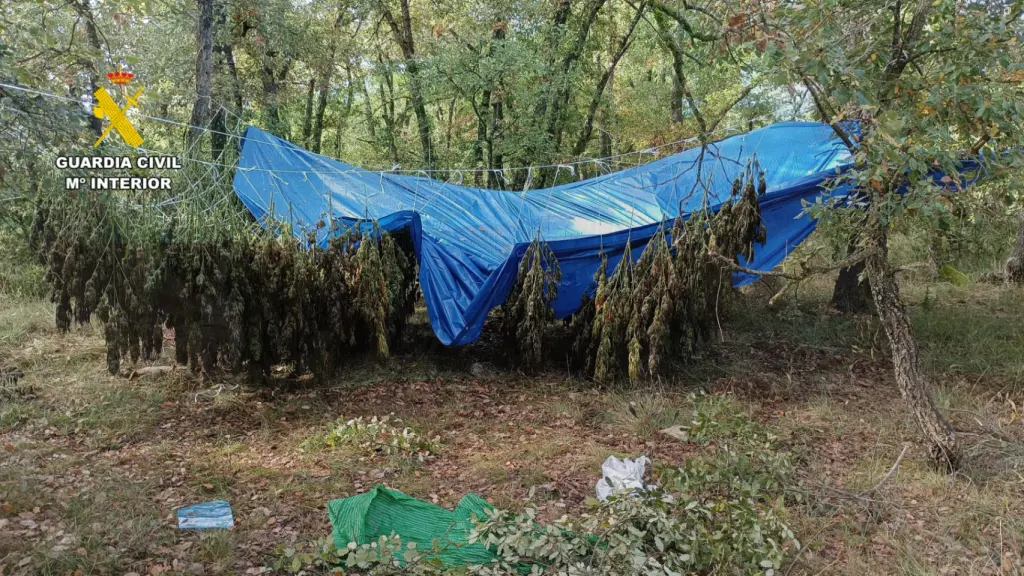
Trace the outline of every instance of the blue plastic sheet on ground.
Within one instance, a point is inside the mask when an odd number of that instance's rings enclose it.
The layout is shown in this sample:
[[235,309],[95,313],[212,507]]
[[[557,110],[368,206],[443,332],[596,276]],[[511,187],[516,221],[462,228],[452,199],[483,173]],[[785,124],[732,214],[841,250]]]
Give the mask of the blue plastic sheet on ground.
[[[733,183],[754,157],[765,172],[767,191],[760,202],[768,239],[745,265],[760,272],[774,268],[815,230],[815,222],[804,213],[804,201],[812,202],[827,191],[827,181],[851,165],[851,155],[829,126],[818,123],[781,123],[710,144],[704,152],[699,147],[618,172],[545,189],[516,192],[471,188],[411,174],[362,170],[305,150],[251,126],[247,131],[233,186],[238,196],[260,223],[288,222],[298,235],[314,228],[319,220],[350,226],[373,220],[387,231],[410,230],[420,266],[420,282],[434,332],[444,345],[461,346],[478,340],[489,311],[504,302],[516,280],[519,260],[538,233],[553,249],[563,274],[554,307],[558,319],[578,311],[582,297],[595,289],[594,277],[604,253],[609,259],[609,271],[614,270],[629,243],[634,261],[664,221],[708,207],[713,210],[729,199]],[[757,277],[737,273],[733,282],[738,286],[753,282]],[[318,239],[325,243],[330,226],[320,231]],[[460,181],[457,171],[448,179]]]
[[195,505],[180,509],[177,514],[179,530],[233,529],[235,524],[229,502],[218,500]]

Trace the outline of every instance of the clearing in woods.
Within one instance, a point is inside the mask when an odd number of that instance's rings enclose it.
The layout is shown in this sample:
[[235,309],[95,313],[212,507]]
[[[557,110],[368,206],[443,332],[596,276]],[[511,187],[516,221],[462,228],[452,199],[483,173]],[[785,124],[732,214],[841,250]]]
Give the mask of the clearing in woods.
[[[368,363],[325,388],[253,389],[234,381],[203,381],[184,369],[130,378],[107,375],[101,333],[96,327],[75,328],[66,337],[55,333],[52,306],[36,299],[0,298],[0,365],[20,367],[25,377],[7,390],[0,411],[0,443],[4,448],[0,479],[0,573],[254,573],[273,563],[282,548],[330,535],[325,503],[383,484],[449,508],[470,491],[505,509],[521,509],[531,491],[544,519],[579,512],[592,494],[602,461],[609,455],[649,455],[657,466],[671,466],[715,446],[691,446],[658,434],[660,428],[691,420],[695,404],[716,406],[723,433],[748,419],[770,429],[793,456],[807,503],[789,507],[786,520],[805,547],[782,570],[789,574],[1023,574],[1024,479],[1007,444],[992,440],[973,443],[970,468],[952,477],[930,469],[917,430],[893,383],[884,336],[868,318],[841,318],[823,312],[831,284],[823,278],[774,311],[766,309],[757,290],[736,300],[722,323],[723,343],[676,382],[641,388],[598,388],[554,373],[530,379],[491,366],[479,348],[456,352],[434,347],[400,353],[384,366]],[[1024,330],[1019,322],[1024,296],[1017,288],[979,284],[966,287],[917,281],[905,283],[905,294],[942,409],[963,429],[993,428],[1011,439],[1024,439]],[[375,452],[359,446],[329,447],[323,439],[329,425],[339,419],[393,415],[435,448],[429,458]],[[233,531],[192,533],[177,531],[174,513],[181,506],[214,499],[230,501],[238,524]],[[412,330],[416,341],[431,342],[422,312]],[[886,477],[907,441],[911,446],[896,473]]]

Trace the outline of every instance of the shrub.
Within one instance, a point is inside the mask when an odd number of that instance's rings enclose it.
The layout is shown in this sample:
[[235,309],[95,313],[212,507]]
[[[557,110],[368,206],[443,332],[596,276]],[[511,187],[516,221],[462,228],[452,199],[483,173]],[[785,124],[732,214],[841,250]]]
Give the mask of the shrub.
[[317,436],[303,443],[305,448],[333,448],[345,446],[354,447],[370,453],[409,457],[414,456],[423,461],[436,452],[436,441],[429,441],[408,427],[400,427],[401,421],[390,415],[380,418],[374,416],[367,420],[362,417],[347,420],[339,419],[325,434]]
[[294,572],[311,568],[325,570],[340,566],[349,574],[406,574],[433,575],[478,574],[488,576],[535,573],[606,576],[685,574],[776,574],[788,553],[800,548],[785,520],[784,496],[793,470],[786,456],[775,453],[770,442],[763,445],[753,442],[740,449],[722,446],[711,459],[692,458],[682,468],[661,470],[661,487],[637,495],[612,498],[606,503],[592,502],[590,510],[573,521],[564,518],[552,524],[539,523],[532,508],[514,516],[497,510],[479,521],[469,541],[482,543],[497,556],[493,563],[480,566],[444,566],[435,555],[441,549],[423,550],[404,546],[397,535],[362,544],[352,543],[340,551],[330,541],[310,550],[284,549],[276,567]]

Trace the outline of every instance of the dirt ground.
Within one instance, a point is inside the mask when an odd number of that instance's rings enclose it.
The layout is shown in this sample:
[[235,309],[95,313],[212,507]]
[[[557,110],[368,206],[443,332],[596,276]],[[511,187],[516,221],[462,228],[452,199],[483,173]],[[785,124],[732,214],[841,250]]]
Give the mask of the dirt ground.
[[[533,502],[548,519],[580,511],[593,493],[605,457],[647,454],[657,467],[678,465],[699,449],[658,434],[660,428],[689,419],[695,394],[729,397],[738,411],[772,431],[792,453],[808,502],[788,509],[786,519],[804,547],[792,553],[782,574],[1024,575],[1024,468],[1016,442],[1024,437],[1024,292],[999,286],[909,285],[905,292],[940,405],[964,431],[970,457],[966,469],[952,476],[932,470],[913,423],[892,382],[883,337],[868,318],[839,318],[825,312],[826,281],[816,290],[805,290],[771,311],[758,291],[737,300],[722,320],[721,343],[671,382],[602,388],[568,377],[557,368],[531,379],[504,369],[485,347],[457,352],[430,349],[402,352],[385,364],[365,363],[316,388],[290,385],[255,388],[228,377],[198,377],[185,370],[133,378],[107,375],[101,331],[88,325],[63,336],[54,332],[51,305],[36,301],[0,297],[0,368],[17,367],[25,377],[4,386],[0,407],[0,574],[257,574],[273,563],[281,548],[330,536],[327,501],[356,495],[380,483],[449,508],[474,492],[500,508],[522,509],[533,486]],[[423,460],[346,448],[315,448],[309,443],[339,419],[390,415],[437,444],[436,455]],[[179,507],[215,499],[230,501],[237,522],[234,531],[179,532],[174,514]],[[873,492],[907,443],[911,445],[897,472]],[[166,350],[152,365],[168,364],[174,350]]]

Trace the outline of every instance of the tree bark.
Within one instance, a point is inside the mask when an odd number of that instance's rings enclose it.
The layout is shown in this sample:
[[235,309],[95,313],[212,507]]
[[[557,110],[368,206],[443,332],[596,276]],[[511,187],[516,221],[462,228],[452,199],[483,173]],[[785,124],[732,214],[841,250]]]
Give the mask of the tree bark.
[[[547,122],[547,132],[555,143],[556,149],[560,148],[564,127],[563,110],[567,109],[572,95],[572,88],[570,80],[570,73],[583,54],[590,31],[597,19],[598,14],[605,4],[605,0],[593,0],[585,14],[584,20],[577,34],[575,43],[563,60],[560,77],[556,79],[555,85],[557,89],[553,101],[553,105],[549,112]],[[622,51],[629,46],[627,41]]]
[[312,139],[310,150],[316,153],[320,153],[321,151],[323,134],[324,120],[327,105],[330,74],[325,74],[322,78],[318,91],[316,110],[314,118]]
[[479,188],[483,186],[484,150],[488,141],[488,121],[490,114],[490,107],[491,89],[484,89],[481,95],[479,105],[477,108],[477,135],[473,148],[474,168],[477,170],[474,174],[474,185]]
[[959,466],[962,454],[953,429],[937,409],[931,394],[930,383],[921,369],[918,346],[912,332],[908,316],[901,302],[899,287],[894,272],[889,265],[887,244],[888,240],[887,230],[875,220],[870,229],[869,248],[872,252],[865,262],[870,279],[872,295],[879,318],[890,341],[894,371],[897,385],[901,395],[911,409],[915,419],[931,446],[931,455],[936,464],[948,471],[953,471]]
[[[491,108],[490,119],[490,127],[487,140],[488,171],[487,176],[487,187],[493,189],[505,189],[504,180],[501,176],[504,166],[504,158],[502,150],[502,145],[504,118],[504,91],[499,87],[496,91],[492,90],[488,96],[489,104]],[[497,47],[501,46],[506,37],[507,27],[504,23],[493,27],[492,43],[490,48],[491,52]]]
[[378,58],[383,70],[383,80],[378,88],[381,102],[382,116],[384,123],[385,134],[384,134],[389,154],[390,161],[396,166],[400,164],[396,138],[396,119],[393,76],[390,67],[385,65],[382,54]]
[[1011,256],[1006,263],[1005,269],[1006,281],[1019,284],[1024,283],[1024,219],[1022,217],[1014,249]]
[[[230,39],[220,43],[215,43],[212,49],[215,56],[214,67],[216,71],[226,68],[231,81],[231,94],[234,107],[234,113],[239,119],[243,112],[243,106],[240,83],[233,53],[233,47]],[[224,151],[227,146],[227,111],[221,105],[215,112],[211,121],[211,146],[212,156],[215,161],[222,157]],[[214,8],[216,13],[213,34],[215,41],[217,36],[216,31],[226,29],[227,21],[227,7],[225,2],[217,2]],[[235,142],[236,148],[240,153],[241,138]]]
[[375,142],[377,141],[377,134],[375,117],[373,111],[372,101],[366,79],[361,78],[359,82],[360,86],[363,92],[364,111],[367,128],[370,139]]
[[316,82],[315,78],[311,78],[308,83],[307,94],[303,126],[303,146],[308,149],[310,146],[310,139],[312,135],[313,113],[313,108],[314,96],[316,93]]
[[427,170],[436,170],[437,166],[436,153],[433,146],[431,122],[427,113],[421,87],[412,29],[409,0],[401,0],[401,12],[402,20],[399,25],[390,10],[380,1],[380,6],[382,14],[392,31],[396,43],[402,51],[408,76],[409,88],[413,110],[417,120],[418,131],[424,163]]
[[[336,128],[337,132],[335,158],[342,158],[343,142],[343,132],[348,123],[349,115],[351,111],[354,99],[355,81],[351,73],[351,68],[346,66],[347,78],[347,85],[345,102],[342,110],[339,114],[339,120]],[[362,84],[362,79],[359,83]]]
[[[955,470],[960,464],[962,452],[953,429],[937,409],[932,398],[928,380],[921,370],[918,346],[911,329],[909,319],[900,299],[899,287],[888,259],[888,234],[878,212],[882,210],[883,194],[874,194],[863,228],[870,254],[865,262],[876,311],[890,341],[894,373],[901,395],[910,407],[919,426],[931,445],[932,458],[936,463],[950,471]],[[878,97],[881,110],[876,111],[876,116],[885,110],[897,85],[897,81],[909,63],[928,16],[936,4],[928,0],[918,0],[915,12],[907,31],[903,30],[902,0],[898,0],[894,6],[891,55],[884,71],[888,81]],[[835,110],[828,102],[822,88],[805,73],[800,71],[804,83],[824,122],[828,123],[850,151],[855,154],[860,151],[850,136],[837,121]],[[889,193],[898,186],[892,184]]]
[[[872,295],[870,281],[865,274],[862,280],[861,277],[865,270],[865,263],[861,261],[851,267],[841,268],[835,284],[831,304],[832,308],[844,314],[869,312]],[[851,256],[857,252],[857,243],[856,238],[851,238],[848,246],[847,257]]]
[[[572,0],[558,0],[548,39],[548,50],[552,56],[548,63],[551,73],[546,86],[534,109],[533,123],[536,130],[545,134],[548,138],[535,138],[528,141],[523,153],[516,158],[516,163],[522,166],[534,165],[543,156],[546,164],[550,154],[559,148],[563,126],[561,121],[563,102],[567,103],[571,97],[569,73],[581,55],[589,32],[605,0],[592,0],[584,14],[573,45],[558,62],[562,51],[561,46],[568,28],[567,23],[572,10]],[[520,170],[514,176],[512,187],[518,191],[524,188],[529,177],[528,171]],[[544,187],[549,177],[554,175],[554,170],[541,170],[536,186]]]
[[[85,20],[86,35],[92,49],[102,55],[102,44],[99,37],[99,33],[93,18],[91,10],[91,4],[89,0],[75,0],[71,4],[77,14]],[[90,99],[99,88],[98,81],[100,73],[94,59],[85,60],[85,64],[88,69],[88,74],[90,85]],[[88,117],[88,123],[92,132],[98,137],[103,133],[102,119],[90,113]]]
[[213,0],[198,0],[199,14],[199,21],[197,33],[196,84],[196,98],[192,110],[187,146],[190,151],[202,137],[209,119],[211,106],[213,77],[213,51],[214,19]]
[[504,169],[504,158],[502,150],[502,144],[503,134],[502,129],[504,121],[504,92],[496,94],[492,92],[491,97],[492,104],[491,123],[488,142],[488,170],[487,187],[493,189],[505,189],[505,183],[502,173]]
[[275,61],[279,55],[276,51],[266,51],[263,55],[261,69],[261,79],[264,95],[264,103],[269,131],[276,135],[287,139],[289,135],[284,132],[285,127],[280,114],[279,83],[286,78],[291,66],[291,58],[286,58],[280,70],[275,70]]
[[573,156],[579,156],[584,152],[592,136],[594,124],[604,92],[607,86],[613,83],[614,73],[619,62],[631,44],[633,33],[646,8],[646,4],[641,2],[627,31],[620,41],[608,67],[602,75],[594,91],[583,128],[576,144],[573,149]]
[[214,113],[210,121],[211,141],[211,157],[215,162],[220,160],[226,147],[227,141],[227,136],[226,115],[223,107],[219,107]]
[[670,108],[670,116],[673,123],[682,124],[684,120],[682,104],[684,96],[683,91],[683,85],[684,72],[683,63],[684,55],[664,15],[660,10],[656,10],[654,14],[659,38],[672,57],[672,86]]

